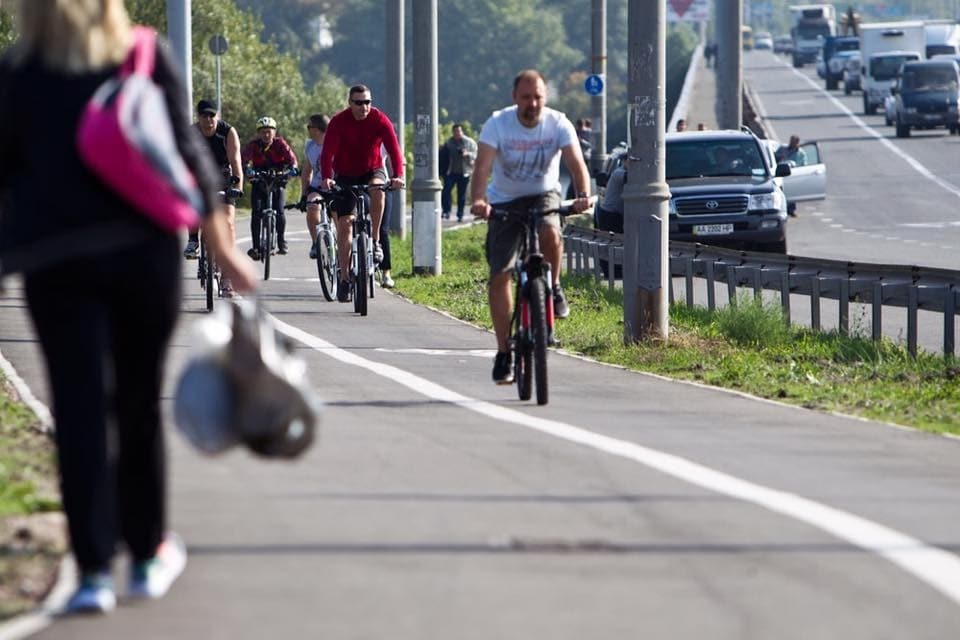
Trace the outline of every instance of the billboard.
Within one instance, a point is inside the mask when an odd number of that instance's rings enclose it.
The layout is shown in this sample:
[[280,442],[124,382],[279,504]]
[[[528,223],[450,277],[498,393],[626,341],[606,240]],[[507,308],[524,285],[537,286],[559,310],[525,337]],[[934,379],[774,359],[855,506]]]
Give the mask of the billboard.
[[676,22],[680,21],[693,22],[705,22],[709,20],[711,0],[667,0],[667,11],[666,18],[667,22]]

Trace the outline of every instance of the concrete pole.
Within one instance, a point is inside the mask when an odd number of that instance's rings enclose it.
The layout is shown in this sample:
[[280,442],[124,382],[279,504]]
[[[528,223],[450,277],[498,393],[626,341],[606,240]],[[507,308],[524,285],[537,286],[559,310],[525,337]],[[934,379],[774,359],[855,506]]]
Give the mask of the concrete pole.
[[666,339],[669,333],[668,274],[668,202],[670,194],[665,178],[665,103],[666,7],[664,1],[628,0],[628,116],[631,120],[631,136],[627,167],[629,178],[624,186],[624,265],[623,272],[625,341],[629,343],[644,339]]
[[607,0],[592,0],[592,73],[599,75],[604,79],[604,90],[600,95],[591,97],[592,114],[593,146],[591,161],[591,175],[596,175],[604,166],[607,156],[607,128],[606,124],[608,81],[606,76],[607,66],[607,31],[606,27],[607,7]]
[[741,19],[744,0],[716,0],[717,29],[716,38],[718,43],[717,110],[718,124],[721,129],[739,129],[743,121],[742,112],[742,46]]
[[180,71],[186,87],[187,104],[191,106],[190,114],[193,110],[192,83],[192,45],[191,0],[167,0],[167,17],[168,31],[167,36],[175,58],[180,64]]
[[[391,117],[400,145],[401,153],[405,152],[405,134],[404,130],[405,116],[405,72],[405,45],[404,34],[405,14],[404,0],[391,0],[387,4],[385,49],[386,89],[386,104],[387,114]],[[406,234],[406,193],[404,189],[387,194],[392,198],[392,213],[389,231],[404,240]]]
[[442,271],[440,204],[441,185],[438,173],[438,150],[439,146],[438,125],[437,31],[437,0],[413,0],[413,61],[414,83],[414,163],[412,236],[414,274],[440,275]]

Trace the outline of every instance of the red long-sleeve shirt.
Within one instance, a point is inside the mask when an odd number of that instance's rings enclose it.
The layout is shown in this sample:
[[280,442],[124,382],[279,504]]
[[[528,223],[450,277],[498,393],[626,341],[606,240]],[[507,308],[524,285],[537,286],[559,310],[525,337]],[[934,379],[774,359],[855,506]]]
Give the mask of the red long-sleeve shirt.
[[364,120],[356,120],[349,108],[336,114],[328,124],[320,160],[321,175],[326,176],[342,175],[354,177],[363,175],[382,166],[381,145],[384,146],[390,158],[394,177],[402,177],[404,170],[403,159],[393,125],[387,116],[377,108],[372,108]]
[[267,149],[261,139],[256,138],[251,141],[242,149],[241,156],[243,164],[251,166],[256,169],[268,169],[298,166],[296,155],[283,137],[277,136]]

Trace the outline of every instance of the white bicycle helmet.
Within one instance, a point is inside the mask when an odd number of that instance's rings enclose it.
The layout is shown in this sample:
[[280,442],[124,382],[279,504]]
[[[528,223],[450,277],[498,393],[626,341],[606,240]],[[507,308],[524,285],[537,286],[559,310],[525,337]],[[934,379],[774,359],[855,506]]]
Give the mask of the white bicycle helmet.
[[267,116],[261,116],[257,121],[257,129],[268,128],[277,129],[277,123],[275,119],[271,117]]
[[290,458],[300,455],[312,443],[319,420],[320,403],[306,381],[306,364],[293,354],[290,345],[279,336],[272,322],[255,301],[244,300],[232,305],[221,305],[222,311],[198,323],[197,333],[200,344],[196,355],[186,367],[178,382],[175,397],[175,417],[178,428],[195,447],[205,454],[221,453],[242,442],[260,456]]

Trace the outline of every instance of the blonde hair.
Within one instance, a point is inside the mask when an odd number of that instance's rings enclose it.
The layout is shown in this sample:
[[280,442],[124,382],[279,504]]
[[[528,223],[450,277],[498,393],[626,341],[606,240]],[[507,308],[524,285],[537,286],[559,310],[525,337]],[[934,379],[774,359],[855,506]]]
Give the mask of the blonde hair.
[[19,38],[14,47],[14,60],[20,63],[35,55],[48,67],[71,72],[84,72],[123,62],[132,41],[130,20],[122,0],[19,0],[17,5]]

